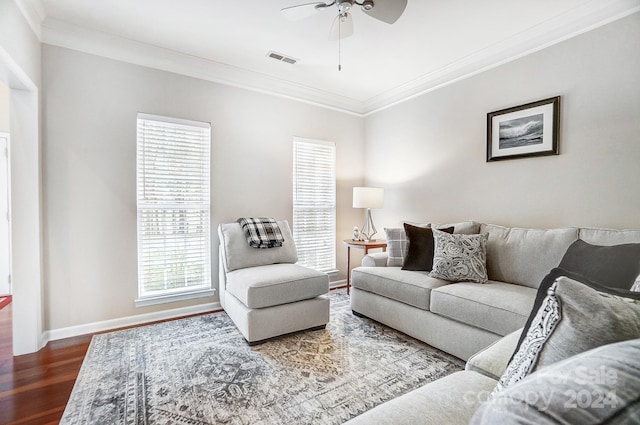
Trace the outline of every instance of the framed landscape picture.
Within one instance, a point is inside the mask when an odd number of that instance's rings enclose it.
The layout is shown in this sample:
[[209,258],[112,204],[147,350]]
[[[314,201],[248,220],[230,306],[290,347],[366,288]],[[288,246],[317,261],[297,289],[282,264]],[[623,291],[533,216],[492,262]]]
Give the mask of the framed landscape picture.
[[553,155],[559,155],[558,145],[560,96],[555,97],[493,112],[487,114],[487,162],[526,157]]

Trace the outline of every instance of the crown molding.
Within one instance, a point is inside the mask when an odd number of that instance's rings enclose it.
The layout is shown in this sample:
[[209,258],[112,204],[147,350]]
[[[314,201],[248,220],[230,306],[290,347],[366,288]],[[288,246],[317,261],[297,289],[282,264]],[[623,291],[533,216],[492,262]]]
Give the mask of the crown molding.
[[14,0],[16,5],[39,40],[42,40],[42,23],[46,16],[44,7],[41,0]]
[[[126,62],[236,87],[294,100],[362,117],[369,115],[538,51],[634,13],[640,11],[640,0],[593,0],[587,4],[568,11],[454,62],[419,77],[402,85],[363,101],[303,85],[207,59],[124,38],[83,28],[49,18],[42,25],[41,42]],[[19,3],[30,4],[41,0],[15,0]]]
[[130,63],[245,89],[277,96],[336,110],[342,112],[362,116],[362,102],[333,93],[294,83],[263,74],[207,59],[105,33],[90,30],[49,18],[43,24],[43,43],[71,49]]
[[475,53],[393,89],[380,94],[364,102],[364,115],[366,116],[462,80],[541,50],[637,12],[640,11],[640,2],[636,0],[618,0],[603,2],[595,0],[584,6],[569,11],[546,21]]

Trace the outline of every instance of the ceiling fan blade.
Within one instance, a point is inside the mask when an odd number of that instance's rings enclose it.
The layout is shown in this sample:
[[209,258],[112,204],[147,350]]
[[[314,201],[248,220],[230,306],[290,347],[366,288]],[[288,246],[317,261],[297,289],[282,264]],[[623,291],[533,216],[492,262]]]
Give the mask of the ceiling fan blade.
[[354,31],[354,26],[352,17],[350,13],[346,12],[341,15],[338,15],[334,21],[331,27],[329,37],[330,40],[334,40],[343,39],[352,35]]
[[405,10],[407,4],[407,0],[376,0],[374,3],[374,7],[370,10],[363,10],[363,12],[374,18],[389,24],[395,23]]
[[309,3],[288,7],[281,9],[281,13],[287,18],[291,20],[299,20],[314,15],[317,11],[325,9],[328,5],[323,2],[312,2],[314,3]]

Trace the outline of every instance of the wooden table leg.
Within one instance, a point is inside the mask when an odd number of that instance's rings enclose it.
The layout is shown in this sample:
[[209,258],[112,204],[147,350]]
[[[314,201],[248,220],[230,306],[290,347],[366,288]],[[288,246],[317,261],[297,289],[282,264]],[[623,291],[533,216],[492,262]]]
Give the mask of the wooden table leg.
[[350,253],[351,247],[347,247],[347,253],[348,257],[347,266],[347,293],[349,296],[350,292],[350,275],[351,271],[350,262]]

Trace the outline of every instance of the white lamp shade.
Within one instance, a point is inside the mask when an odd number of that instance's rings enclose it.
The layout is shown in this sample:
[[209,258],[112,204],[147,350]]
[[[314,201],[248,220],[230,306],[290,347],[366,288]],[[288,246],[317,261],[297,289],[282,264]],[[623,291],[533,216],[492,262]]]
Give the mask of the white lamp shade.
[[353,208],[383,208],[384,188],[367,187],[353,187]]

